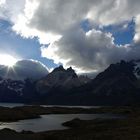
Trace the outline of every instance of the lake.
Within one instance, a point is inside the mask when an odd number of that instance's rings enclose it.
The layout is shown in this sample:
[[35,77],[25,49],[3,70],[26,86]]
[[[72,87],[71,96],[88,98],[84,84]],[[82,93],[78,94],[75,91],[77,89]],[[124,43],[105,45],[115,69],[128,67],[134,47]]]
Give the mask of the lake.
[[24,106],[24,104],[20,103],[1,103],[0,101],[0,106],[5,107],[9,107],[10,108],[20,106]]
[[[84,109],[93,108],[99,108],[102,106],[73,106],[59,105],[41,105],[39,106],[46,107],[61,107],[74,108],[86,108]],[[10,108],[14,107],[23,106],[28,105],[26,106],[31,106],[31,105],[19,103],[0,103],[0,106],[5,107],[9,107]]]
[[56,130],[60,130],[67,129],[67,127],[63,126],[62,123],[69,121],[75,118],[78,118],[82,120],[90,120],[99,118],[104,119],[116,119],[121,118],[120,116],[109,114],[66,114],[56,115],[53,114],[49,115],[42,115],[41,118],[36,119],[22,120],[18,122],[6,123],[2,123],[1,121],[0,128],[0,129],[7,128],[9,128],[18,131],[18,132],[23,130],[30,131],[39,132],[43,131]]
[[[60,130],[67,129],[67,127],[63,126],[62,123],[69,121],[75,118],[78,118],[82,120],[90,120],[99,118],[104,119],[115,119],[120,118],[120,116],[109,114],[51,114],[47,115],[41,115],[41,118],[25,120],[17,121],[19,122],[6,123],[0,122],[0,129],[7,128],[9,128],[18,131],[18,132],[23,130],[28,131],[32,131],[37,132],[53,130]],[[99,108],[99,106],[70,106],[52,105],[42,105],[40,106],[47,107],[58,107],[77,108]],[[23,106],[26,104],[18,103],[0,103],[0,106],[6,107],[10,107],[10,108],[19,106]]]

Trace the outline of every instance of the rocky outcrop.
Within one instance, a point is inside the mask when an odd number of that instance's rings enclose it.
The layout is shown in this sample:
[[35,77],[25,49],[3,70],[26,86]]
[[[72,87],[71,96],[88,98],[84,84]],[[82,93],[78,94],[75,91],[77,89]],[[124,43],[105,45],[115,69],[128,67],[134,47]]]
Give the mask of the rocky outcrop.
[[78,87],[84,84],[89,81],[90,81],[90,79],[86,77],[84,80],[84,76],[79,78],[75,72],[71,67],[67,69],[64,69],[63,66],[58,66],[60,67],[56,68],[44,78],[40,80],[37,84],[37,88],[38,92],[45,94],[46,93],[50,92],[52,90],[58,89],[58,88],[62,90],[64,89],[64,90],[68,89],[66,90],[76,87]]

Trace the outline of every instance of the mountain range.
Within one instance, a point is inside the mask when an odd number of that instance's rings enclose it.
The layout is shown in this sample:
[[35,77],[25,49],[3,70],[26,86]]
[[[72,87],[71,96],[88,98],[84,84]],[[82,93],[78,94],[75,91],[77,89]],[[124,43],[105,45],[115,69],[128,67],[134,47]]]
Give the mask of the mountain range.
[[27,79],[23,81],[19,80],[15,80],[0,78],[0,101],[7,102],[15,102],[36,103],[43,104],[76,105],[122,105],[139,104],[140,100],[140,60],[134,60],[127,62],[122,60],[121,62],[115,64],[111,64],[106,70],[100,73],[93,79],[91,79],[86,76],[78,76],[72,68],[64,69],[62,65],[56,68],[50,73],[43,77],[36,80]]

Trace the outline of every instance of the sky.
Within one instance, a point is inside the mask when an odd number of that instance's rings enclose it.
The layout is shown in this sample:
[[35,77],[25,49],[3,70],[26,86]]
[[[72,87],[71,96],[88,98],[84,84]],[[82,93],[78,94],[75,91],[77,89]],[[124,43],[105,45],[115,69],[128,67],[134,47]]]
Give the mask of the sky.
[[124,60],[128,61],[132,59],[140,59],[140,10],[139,6],[140,4],[140,0],[69,0],[0,0],[0,54],[6,54],[10,55],[14,57],[18,60],[29,60],[31,59],[46,66],[49,72],[50,71],[57,66],[62,65],[66,68],[71,66],[75,69],[77,73],[91,73],[96,74],[102,71],[106,68],[112,63],[115,63],[123,59]]

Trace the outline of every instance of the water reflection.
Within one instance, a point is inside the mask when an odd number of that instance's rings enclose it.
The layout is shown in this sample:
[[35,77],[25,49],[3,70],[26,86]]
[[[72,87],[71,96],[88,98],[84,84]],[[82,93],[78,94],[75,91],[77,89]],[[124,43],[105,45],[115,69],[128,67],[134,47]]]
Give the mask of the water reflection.
[[[73,106],[59,105],[41,105],[39,106],[46,107],[60,107],[73,108],[86,108],[84,109],[93,108],[99,108],[102,106]],[[5,107],[9,107],[9,108],[22,106],[26,105],[27,106],[31,106],[31,105],[19,103],[1,103],[0,101],[0,106]]]
[[80,118],[82,120],[90,120],[98,118],[107,119],[113,119],[120,118],[120,116],[113,115],[109,114],[62,114],[60,115],[42,115],[42,117],[37,119],[24,120],[18,121],[20,122],[5,123],[1,123],[0,128],[0,129],[7,128],[13,129],[17,131],[22,131],[22,130],[38,132],[43,131],[54,130],[58,130],[67,129],[67,127],[65,127],[61,124],[67,121],[71,120],[75,118]]
[[24,106],[24,104],[20,103],[0,103],[0,106],[5,107],[13,108],[14,107]]

